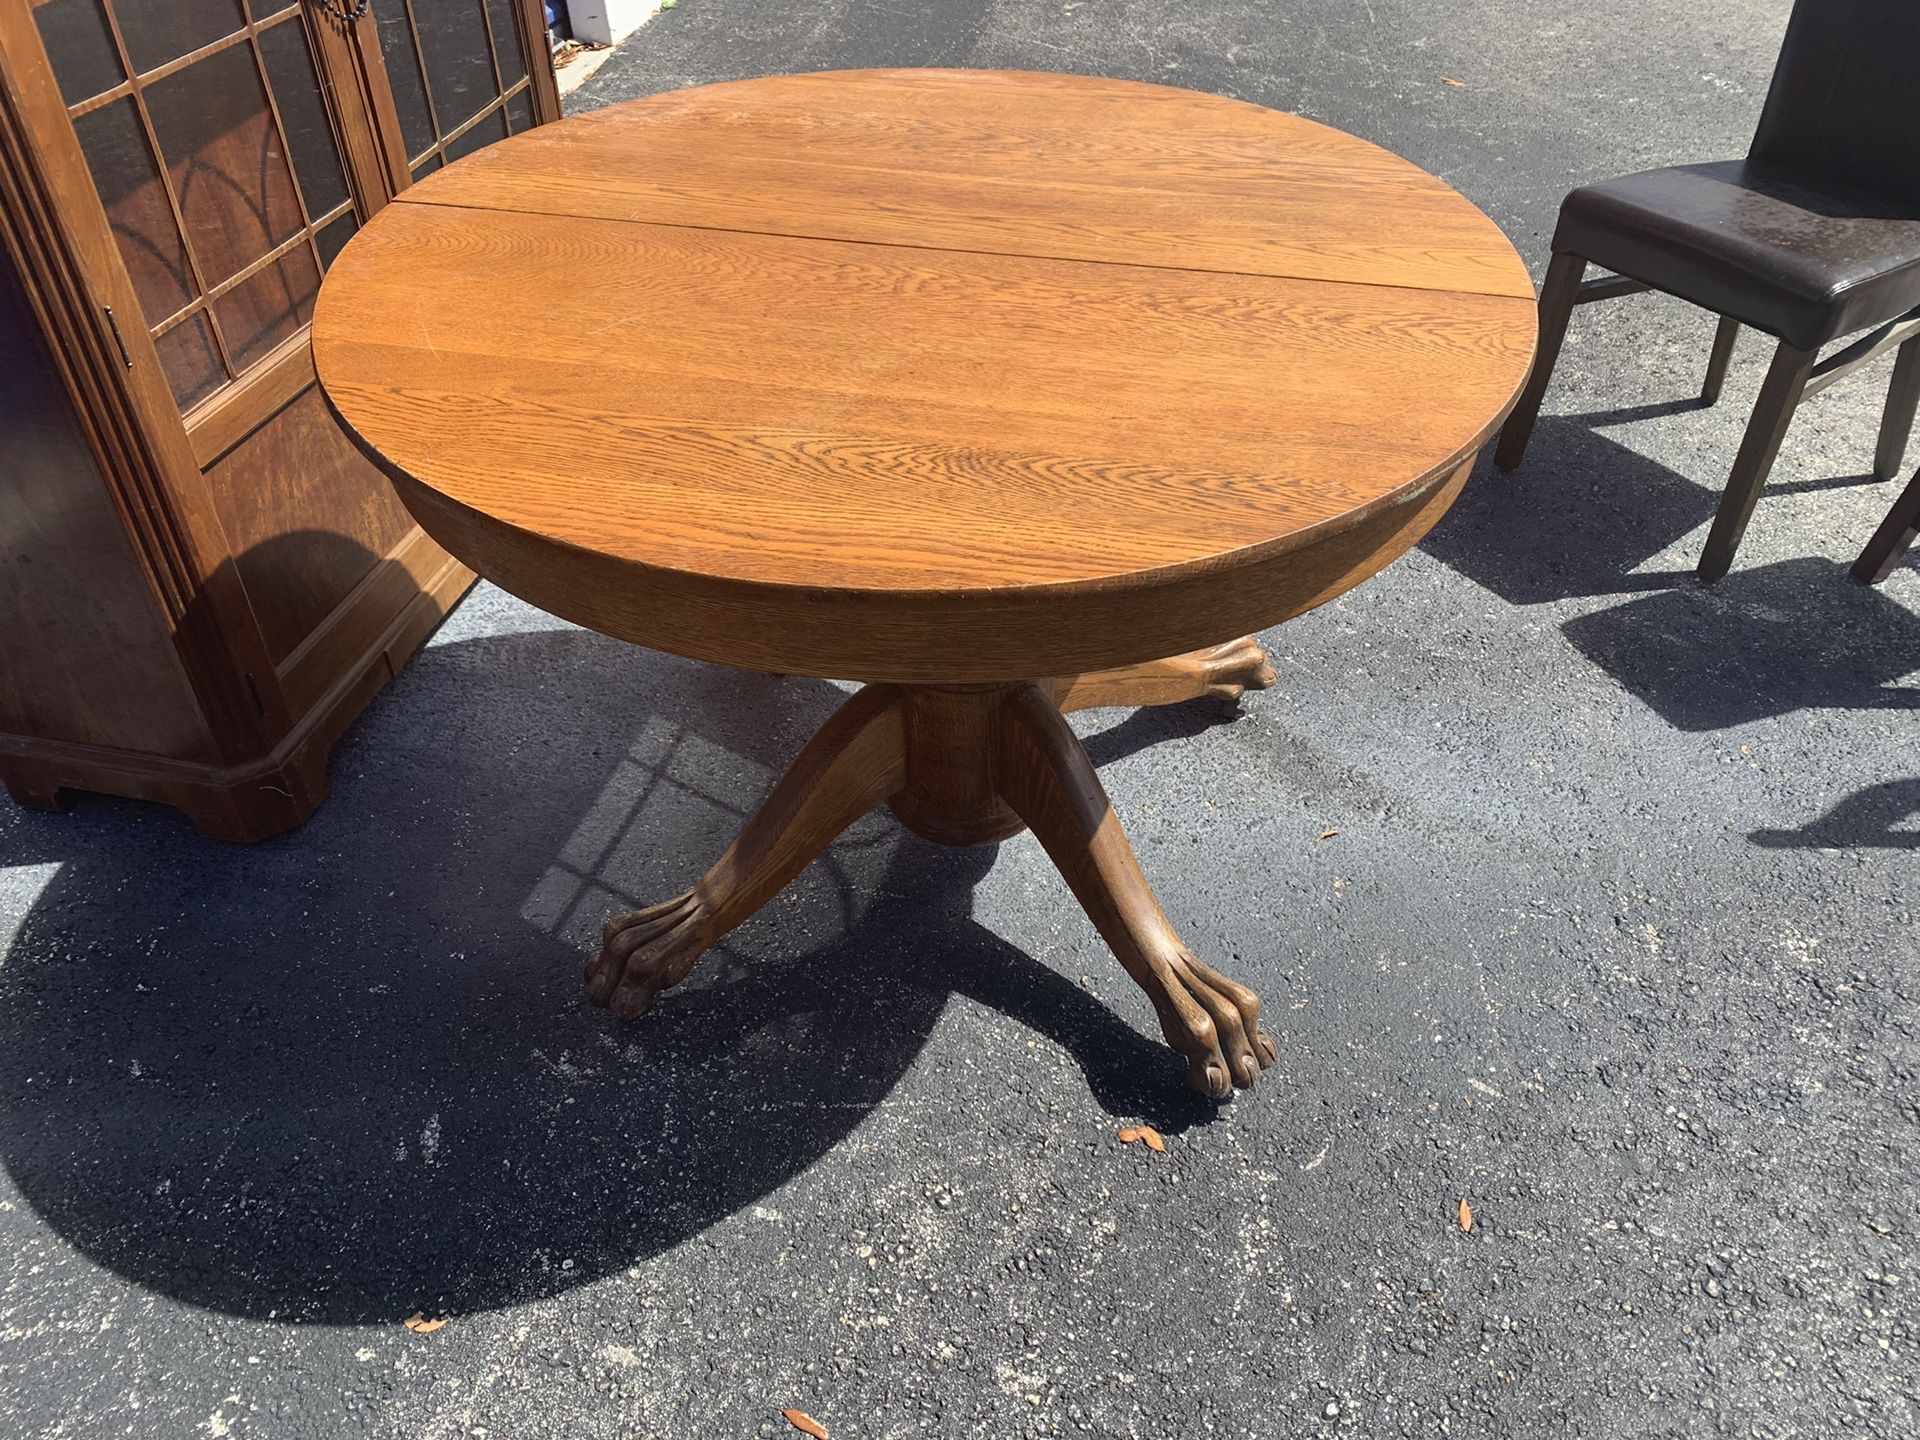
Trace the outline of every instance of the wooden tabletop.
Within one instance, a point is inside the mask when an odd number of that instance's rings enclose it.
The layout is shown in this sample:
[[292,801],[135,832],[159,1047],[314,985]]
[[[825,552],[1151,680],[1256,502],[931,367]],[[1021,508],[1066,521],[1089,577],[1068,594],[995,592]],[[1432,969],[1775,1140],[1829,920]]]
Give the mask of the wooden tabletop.
[[1525,380],[1536,334],[1530,277],[1500,229],[1445,183],[1374,145],[1299,117],[1197,92],[1068,75],[907,70],[777,77],[678,91],[597,111],[491,146],[406,191],[356,235],[328,273],[313,326],[316,367],[331,404],[432,533],[479,570],[547,608],[626,639],[701,658],[848,678],[985,681],[1121,664],[1221,640],[1320,602],[1389,559],[1433,522]]

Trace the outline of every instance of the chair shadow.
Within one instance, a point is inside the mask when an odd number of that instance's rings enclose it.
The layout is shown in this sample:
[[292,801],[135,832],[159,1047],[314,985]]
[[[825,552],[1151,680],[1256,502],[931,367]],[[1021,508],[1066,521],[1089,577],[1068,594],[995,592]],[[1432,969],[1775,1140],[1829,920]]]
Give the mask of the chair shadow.
[[1883,481],[1870,471],[1853,474],[1789,482],[1769,483],[1766,494],[1773,496],[1829,492],[1836,490],[1865,488],[1890,482]]
[[1867,787],[1841,800],[1826,814],[1795,830],[1763,829],[1752,831],[1749,838],[1753,844],[1769,848],[1873,848],[1920,849],[1920,823],[1911,828],[1898,828],[1903,820],[1920,820],[1920,778],[1891,781]]
[[1421,543],[1421,549],[1513,605],[1535,605],[1572,598],[1666,590],[1690,580],[1691,570],[1635,574],[1636,570],[1713,515],[1719,496],[1590,429],[1583,418],[1542,417],[1533,439],[1527,462],[1513,472],[1500,472],[1485,453],[1453,508]]
[[[883,1101],[922,1048],[951,994],[963,993],[1050,1036],[1077,1059],[1098,1105],[1176,1130],[1214,1113],[1182,1088],[1184,1066],[1163,1045],[969,918],[974,885],[993,863],[993,850],[948,851],[907,836],[884,814],[867,818],[640,1022],[626,1026],[584,1003],[581,965],[606,911],[683,887],[720,849],[842,692],[830,685],[691,665],[568,629],[450,643],[423,650],[335,753],[332,798],[302,831],[247,849],[201,839],[169,810],[86,797],[69,817],[15,811],[0,828],[0,864],[58,864],[0,964],[0,1005],[12,1023],[0,1055],[0,1161],[39,1216],[93,1261],[159,1293],[229,1314],[338,1325],[483,1309],[559,1293],[669,1248],[769,1193],[820,1158]],[[1179,729],[1123,722],[1099,738],[1109,758]]]
[[1562,422],[1593,428],[1620,425],[1700,411],[1712,408],[1696,394],[1671,399],[1618,407],[1610,410],[1585,412],[1558,417]]
[[1807,708],[1920,710],[1920,687],[1893,684],[1920,667],[1920,617],[1873,588],[1850,584],[1839,565],[1811,556],[1733,572],[1714,586],[1678,588],[1570,619],[1560,628],[1576,648],[1679,730],[1714,731]]

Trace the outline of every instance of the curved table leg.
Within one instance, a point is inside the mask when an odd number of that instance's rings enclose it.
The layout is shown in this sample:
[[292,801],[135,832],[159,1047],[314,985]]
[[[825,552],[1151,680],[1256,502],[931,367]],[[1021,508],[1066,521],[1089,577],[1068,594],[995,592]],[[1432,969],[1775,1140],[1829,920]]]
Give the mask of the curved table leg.
[[1219,699],[1231,714],[1244,690],[1267,688],[1276,682],[1276,673],[1267,652],[1251,636],[1165,659],[1054,680],[1053,699],[1063,712],[1108,706],[1138,707],[1172,704],[1207,695]]
[[732,846],[690,891],[661,904],[615,917],[606,923],[602,948],[586,968],[588,998],[628,1020],[647,1013],[659,993],[683,980],[703,951],[767,903],[849,825],[902,788],[907,768],[902,693],[897,687],[874,684],[851,696],[813,737]]
[[1274,1046],[1259,1027],[1260,1002],[1254,992],[1204,965],[1184,945],[1155,900],[1089,758],[1044,686],[1022,686],[1004,701],[995,766],[1000,793],[1038,837],[1120,962],[1153,1003],[1168,1043],[1188,1059],[1191,1087],[1214,1099],[1227,1099],[1235,1086],[1250,1087],[1277,1056]]

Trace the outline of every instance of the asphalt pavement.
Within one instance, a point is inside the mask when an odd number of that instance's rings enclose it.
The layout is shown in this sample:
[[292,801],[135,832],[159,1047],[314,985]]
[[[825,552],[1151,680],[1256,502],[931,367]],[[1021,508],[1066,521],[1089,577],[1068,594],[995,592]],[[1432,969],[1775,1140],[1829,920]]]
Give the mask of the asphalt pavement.
[[[331,799],[304,830],[251,849],[204,841],[170,810],[96,798],[61,816],[0,808],[0,1435],[575,1440],[783,1435],[794,1407],[845,1439],[957,1436],[1911,1436],[1920,1430],[1914,1259],[1920,1139],[1920,570],[1861,588],[1844,571],[1893,495],[1866,477],[1888,361],[1805,407],[1731,576],[1703,589],[1689,575],[1765,363],[1749,336],[1717,408],[1694,404],[1713,321],[1674,300],[1647,296],[1580,311],[1525,468],[1480,472],[1435,534],[1376,580],[1267,636],[1281,679],[1228,724],[1207,704],[1076,717],[1167,911],[1197,952],[1260,990],[1281,1058],[1255,1091],[1220,1111],[1188,1097],[1150,1016],[1029,836],[983,851],[943,851],[870,818],[640,1023],[621,1025],[582,1001],[580,963],[606,910],[685,887],[841,695],[827,682],[746,675],[619,646],[479,587],[335,752]],[[1502,224],[1539,273],[1559,196],[1585,178],[1740,153],[1759,110],[1787,3],[1146,0],[680,0],[614,54],[573,107],[756,72],[904,64],[1075,70],[1186,85],[1302,112],[1380,142],[1444,176]],[[1144,1120],[1167,1134],[1164,1155],[1114,1137]]]

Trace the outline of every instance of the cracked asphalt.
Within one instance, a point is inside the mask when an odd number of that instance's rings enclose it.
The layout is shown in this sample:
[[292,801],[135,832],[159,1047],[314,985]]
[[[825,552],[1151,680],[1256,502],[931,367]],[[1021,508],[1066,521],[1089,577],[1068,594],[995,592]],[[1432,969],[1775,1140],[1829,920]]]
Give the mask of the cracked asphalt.
[[[580,962],[605,911],[685,887],[840,695],[828,683],[733,673],[616,645],[479,587],[341,743],[327,805],[303,831],[251,849],[203,841],[169,810],[92,798],[64,817],[0,808],[0,1432],[17,1437],[732,1437],[788,1434],[783,1407],[812,1413],[839,1439],[939,1436],[1909,1436],[1920,1430],[1915,1291],[1920,818],[1920,576],[1911,562],[1874,591],[1844,573],[1893,493],[1865,479],[1889,360],[1807,405],[1731,576],[1708,590],[1688,578],[1764,364],[1749,336],[1718,408],[1693,405],[1713,322],[1676,301],[1651,296],[1580,311],[1526,467],[1482,474],[1423,546],[1355,593],[1268,634],[1281,679],[1230,724],[1205,705],[1076,717],[1166,909],[1198,953],[1259,989],[1281,1058],[1256,1091],[1219,1112],[1187,1097],[1150,1016],[1029,836],[984,851],[940,851],[873,817],[634,1026],[582,1003]],[[1298,110],[1387,145],[1447,178],[1501,222],[1539,273],[1559,196],[1584,178],[1741,152],[1788,10],[1784,0],[1594,6],[1513,1],[683,0],[628,41],[572,105],[766,71],[900,64],[1070,69],[1175,83]],[[1114,1137],[1142,1120],[1168,1134],[1165,1156]]]

